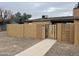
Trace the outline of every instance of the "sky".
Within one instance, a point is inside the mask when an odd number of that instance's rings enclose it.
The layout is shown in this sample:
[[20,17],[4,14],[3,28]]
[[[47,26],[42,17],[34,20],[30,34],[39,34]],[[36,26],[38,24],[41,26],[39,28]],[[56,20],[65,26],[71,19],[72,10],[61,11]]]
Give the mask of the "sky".
[[78,2],[0,2],[0,8],[3,9],[12,10],[13,13],[15,13],[19,11],[19,12],[24,13],[24,12],[28,14],[31,14],[32,16],[31,20],[32,19],[41,18],[43,14],[44,15],[48,15],[48,17],[54,17],[67,16],[72,16],[73,14],[73,9],[77,3]]

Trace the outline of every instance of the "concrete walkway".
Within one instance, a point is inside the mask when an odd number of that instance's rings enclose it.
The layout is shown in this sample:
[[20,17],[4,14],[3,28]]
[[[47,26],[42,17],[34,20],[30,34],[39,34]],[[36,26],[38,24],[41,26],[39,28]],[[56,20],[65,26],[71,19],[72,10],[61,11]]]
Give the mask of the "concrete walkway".
[[56,41],[57,40],[49,39],[45,39],[40,42],[29,48],[24,51],[22,51],[22,52],[15,55],[16,56],[42,56],[46,54],[49,49],[53,46]]

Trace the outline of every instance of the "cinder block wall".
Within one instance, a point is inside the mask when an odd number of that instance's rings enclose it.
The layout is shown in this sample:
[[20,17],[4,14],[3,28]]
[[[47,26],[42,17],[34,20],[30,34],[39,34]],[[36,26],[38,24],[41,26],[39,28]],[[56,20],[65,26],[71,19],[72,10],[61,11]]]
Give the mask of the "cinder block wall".
[[23,38],[23,32],[24,34],[23,29],[23,24],[18,25],[20,24],[7,24],[7,32],[8,36],[20,38]]
[[45,39],[45,25],[41,24],[8,24],[7,26],[7,30],[8,36],[20,38],[26,38],[39,39]]
[[27,38],[31,38],[40,39],[44,39],[45,37],[45,26],[41,24],[24,24],[24,37]]
[[53,39],[57,39],[57,25],[55,24],[51,24],[53,25],[49,25],[49,30],[48,37]]
[[45,22],[31,22],[34,24],[51,24],[51,22],[47,21],[43,21]]
[[[74,8],[73,11],[73,16],[75,17],[79,17],[79,8]],[[75,20],[76,20],[76,19],[75,18]]]
[[76,17],[79,18],[79,8],[74,8],[76,9],[73,9],[74,21],[74,33],[75,31],[74,36],[74,43],[75,45],[79,45],[79,19],[76,19]]
[[48,38],[57,39],[57,41],[62,42],[69,43],[73,43],[74,39],[74,24],[72,24],[74,23],[70,24],[59,23],[51,25],[47,24],[44,24],[40,23],[42,24],[38,23],[39,24],[33,23],[29,23],[31,24],[8,24],[7,26],[7,30],[8,36],[20,38],[26,38],[30,39],[28,38],[33,39],[43,39]]
[[72,43],[73,45],[74,41],[74,24],[72,23],[68,24],[70,23],[67,24],[63,23],[58,23],[57,26],[57,39],[59,42],[68,43]]
[[75,31],[74,35],[75,33],[74,38],[74,43],[75,45],[79,45],[79,20],[74,20],[74,25],[75,23],[74,27],[75,26],[74,30],[75,28],[74,32]]
[[57,41],[61,42],[62,40],[62,23],[57,23]]

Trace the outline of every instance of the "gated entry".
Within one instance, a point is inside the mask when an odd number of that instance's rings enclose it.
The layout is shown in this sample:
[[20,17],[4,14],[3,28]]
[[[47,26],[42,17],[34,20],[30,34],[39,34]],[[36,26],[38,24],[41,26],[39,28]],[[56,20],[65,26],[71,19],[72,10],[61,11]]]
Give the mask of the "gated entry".
[[42,39],[49,38],[56,39],[60,42],[70,43],[74,43],[74,23],[57,23],[55,24],[51,24],[53,25],[47,24],[48,25],[38,24],[9,24],[7,28],[8,35],[11,36],[21,38],[29,38]]
[[60,42],[69,43],[74,43],[74,24],[72,23],[57,23],[55,24],[49,25],[49,38],[56,39]]
[[57,39],[57,24],[51,24],[53,25],[49,25],[49,38],[56,39]]

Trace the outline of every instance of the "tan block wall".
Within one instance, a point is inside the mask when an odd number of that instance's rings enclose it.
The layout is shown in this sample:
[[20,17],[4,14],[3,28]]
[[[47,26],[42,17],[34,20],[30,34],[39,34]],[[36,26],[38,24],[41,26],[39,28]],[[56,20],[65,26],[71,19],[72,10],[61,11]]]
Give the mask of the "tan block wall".
[[[74,43],[75,45],[79,45],[79,20],[77,20],[74,18]],[[79,8],[77,8],[73,10],[73,13],[74,17],[78,17],[79,17]]]
[[45,25],[40,24],[42,25],[39,24],[35,27],[37,28],[36,33],[36,38],[45,39]]
[[74,29],[74,23],[72,24],[70,24],[70,42],[73,43],[74,43],[74,32],[75,34]]
[[62,23],[57,23],[57,41],[61,42],[62,40]]
[[19,25],[20,24],[7,24],[7,32],[9,36],[14,37],[23,38],[23,24]]
[[62,24],[57,24],[57,40],[61,42],[68,43],[74,43],[74,24],[73,23],[71,24],[66,24],[60,23]]
[[31,23],[38,24],[51,24],[51,23],[47,21],[48,22],[33,22]]
[[39,24],[8,24],[7,27],[7,32],[9,36],[14,37],[23,38],[27,38],[40,39],[44,39],[45,37],[45,25]]
[[29,38],[40,39],[44,39],[45,37],[45,26],[38,24],[24,24],[24,29],[25,27],[24,32],[24,37],[27,38]]
[[[43,39],[48,38],[46,36],[47,34],[49,38],[57,39],[59,42],[72,43],[74,42],[74,29],[74,24],[69,24],[57,23],[57,26],[55,23],[55,25],[41,24],[37,24],[32,23],[28,24],[8,24],[7,27],[7,31],[9,36],[21,38],[30,38],[39,39]],[[78,40],[78,34],[79,36],[78,29],[79,31],[78,26],[78,25],[76,22],[76,24],[75,27],[76,25],[75,29],[76,33],[75,34],[77,34],[77,36],[75,35],[75,42],[76,42],[79,43],[79,42],[77,42]],[[47,28],[46,29],[46,27],[47,27]],[[48,32],[47,33],[47,31],[48,31]]]
[[54,25],[49,25],[49,38],[56,39],[57,39],[57,29],[56,24],[52,24]]
[[74,44],[77,45],[79,44],[79,20],[77,21],[76,19],[74,22],[75,26],[75,31],[74,29],[75,32],[75,34],[74,37],[75,35],[74,40]]
[[45,24],[45,38],[48,38],[49,32],[49,24]]
[[62,31],[62,41],[68,43],[74,43],[74,24],[63,24]]
[[75,9],[73,9],[73,13],[74,17],[78,17],[79,15],[79,8]]
[[38,27],[42,25],[44,29],[42,32],[44,32],[43,36],[44,38],[48,38],[48,34],[49,28],[49,24],[52,24],[49,22],[33,22],[30,24],[38,24],[39,26],[37,27],[41,28],[42,27]]
[[27,38],[33,38],[34,37],[35,39],[36,35],[36,25],[32,24],[34,25],[30,24],[24,24],[24,37]]

